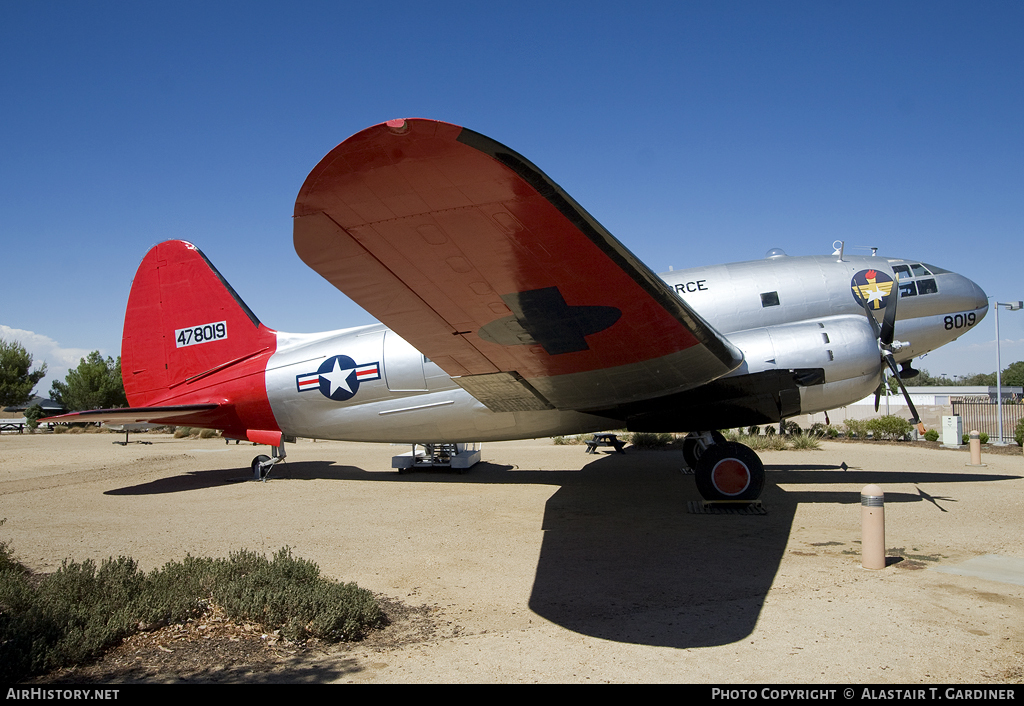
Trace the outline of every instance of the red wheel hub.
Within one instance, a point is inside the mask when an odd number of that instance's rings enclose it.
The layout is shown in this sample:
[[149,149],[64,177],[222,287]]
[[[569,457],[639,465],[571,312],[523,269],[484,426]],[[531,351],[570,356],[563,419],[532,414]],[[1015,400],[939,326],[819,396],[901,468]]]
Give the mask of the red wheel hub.
[[736,458],[728,458],[720,461],[715,465],[711,473],[711,480],[715,488],[724,495],[733,496],[741,494],[751,483],[751,474],[746,464]]

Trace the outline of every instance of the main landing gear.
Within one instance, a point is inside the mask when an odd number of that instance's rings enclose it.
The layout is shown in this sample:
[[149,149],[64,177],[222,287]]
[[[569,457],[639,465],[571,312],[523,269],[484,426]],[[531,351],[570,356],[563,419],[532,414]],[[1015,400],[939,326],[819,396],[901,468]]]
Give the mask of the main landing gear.
[[708,501],[754,501],[759,498],[765,481],[765,473],[763,464],[755,452],[745,445],[728,441],[717,431],[690,433],[683,442],[683,453],[685,462],[694,471],[697,488],[703,498]]
[[282,439],[280,446],[273,447],[273,457],[262,454],[257,456],[252,460],[251,465],[253,472],[253,480],[265,482],[271,471],[274,465],[284,460],[286,456],[284,445],[284,440]]

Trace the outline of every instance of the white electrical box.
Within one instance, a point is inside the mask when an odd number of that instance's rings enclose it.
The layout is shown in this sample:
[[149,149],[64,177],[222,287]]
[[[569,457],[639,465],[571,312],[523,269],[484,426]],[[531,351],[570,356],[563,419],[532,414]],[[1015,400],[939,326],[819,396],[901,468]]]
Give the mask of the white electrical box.
[[963,429],[963,425],[962,418],[958,415],[954,416],[942,416],[942,441],[943,445],[952,446],[957,446],[962,445]]

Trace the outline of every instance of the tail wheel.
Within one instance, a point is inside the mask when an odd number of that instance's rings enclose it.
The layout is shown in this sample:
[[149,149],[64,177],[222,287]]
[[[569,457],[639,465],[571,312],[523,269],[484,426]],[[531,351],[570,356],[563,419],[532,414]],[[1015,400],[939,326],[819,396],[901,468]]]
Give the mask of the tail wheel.
[[758,499],[762,491],[765,479],[764,466],[758,456],[749,447],[736,443],[727,442],[713,444],[701,454],[694,469],[697,487],[702,497],[708,501],[737,500],[752,501]]
[[261,480],[265,477],[266,472],[262,465],[271,460],[269,456],[261,454],[253,458],[251,465],[254,475],[254,479]]

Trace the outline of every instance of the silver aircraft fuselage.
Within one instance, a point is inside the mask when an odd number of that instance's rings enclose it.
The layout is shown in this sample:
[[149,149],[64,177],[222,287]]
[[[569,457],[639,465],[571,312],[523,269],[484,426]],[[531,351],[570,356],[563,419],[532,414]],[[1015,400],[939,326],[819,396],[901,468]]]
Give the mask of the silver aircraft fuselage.
[[[761,260],[673,271],[659,275],[672,290],[744,354],[743,364],[727,376],[688,391],[588,412],[561,410],[493,412],[474,398],[441,369],[380,323],[318,334],[277,333],[277,349],[266,368],[265,385],[274,415],[285,436],[360,441],[401,442],[473,442],[549,436],[617,428],[682,432],[744,426],[842,407],[867,396],[880,384],[882,372],[879,344],[860,300],[865,300],[880,322],[886,297],[899,292],[895,338],[903,345],[893,353],[897,362],[905,362],[950,342],[978,324],[988,311],[987,296],[974,282],[958,274],[912,260],[863,257],[777,255]],[[333,369],[318,374],[321,364],[336,357]]]

